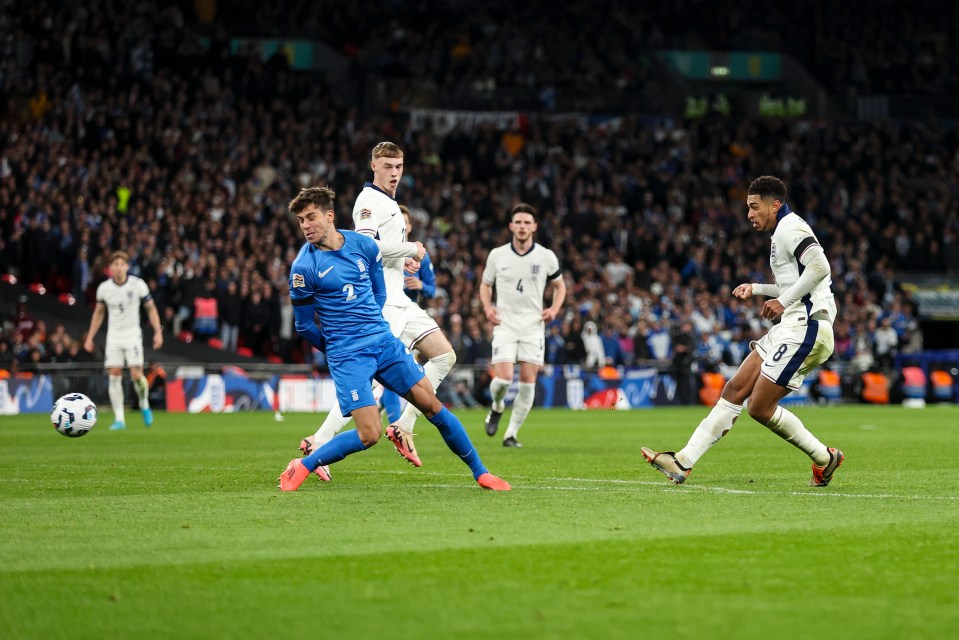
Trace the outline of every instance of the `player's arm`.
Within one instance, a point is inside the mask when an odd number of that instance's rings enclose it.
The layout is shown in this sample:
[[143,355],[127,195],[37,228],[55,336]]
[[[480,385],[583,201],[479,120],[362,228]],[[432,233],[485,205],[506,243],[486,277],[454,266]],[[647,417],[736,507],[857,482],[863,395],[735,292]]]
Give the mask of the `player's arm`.
[[325,341],[315,321],[315,315],[312,298],[303,298],[298,300],[292,300],[294,312],[295,326],[297,333],[303,337],[314,347],[322,351],[325,350]]
[[377,252],[374,260],[371,261],[369,273],[372,291],[375,299],[380,308],[384,307],[387,298],[385,280],[383,273],[382,258],[382,254]]
[[290,275],[289,286],[294,314],[294,325],[297,333],[306,339],[312,346],[321,351],[325,351],[325,341],[316,323],[314,305],[314,294],[311,281],[308,284],[307,275],[301,272],[295,263]]
[[495,326],[501,323],[499,316],[497,307],[493,304],[492,295],[492,285],[483,280],[480,285],[480,298],[484,311],[484,313],[488,321]]
[[798,279],[789,287],[780,293],[777,299],[784,309],[797,302],[804,296],[810,293],[826,278],[830,275],[830,265],[821,246],[817,244],[811,236],[807,245],[803,246],[805,239],[796,252],[797,258],[804,268]]
[[732,295],[737,298],[742,299],[746,299],[754,295],[760,295],[770,297],[775,297],[779,295],[779,286],[776,284],[744,283],[739,285],[733,290]]
[[567,289],[565,281],[560,272],[550,282],[550,288],[552,291],[552,302],[550,306],[543,311],[542,317],[543,321],[548,323],[553,321],[557,316],[562,306],[566,296]]
[[94,337],[102,325],[106,312],[106,307],[105,303],[98,301],[94,310],[93,314],[84,344],[84,349],[89,352],[93,352],[94,348]]
[[495,326],[501,323],[497,307],[493,304],[493,286],[495,285],[497,268],[497,258],[498,254],[496,248],[488,255],[479,290],[480,298],[485,315],[488,321]]
[[378,234],[378,225],[375,214],[365,207],[358,210],[354,210],[354,230],[359,233],[370,238],[375,241],[383,258],[403,258],[408,257],[420,261],[425,253],[425,246],[419,242],[384,242],[377,238]]
[[148,298],[143,304],[147,312],[148,319],[154,332],[153,339],[153,349],[157,350],[161,348],[163,344],[162,326],[157,306],[152,298]]

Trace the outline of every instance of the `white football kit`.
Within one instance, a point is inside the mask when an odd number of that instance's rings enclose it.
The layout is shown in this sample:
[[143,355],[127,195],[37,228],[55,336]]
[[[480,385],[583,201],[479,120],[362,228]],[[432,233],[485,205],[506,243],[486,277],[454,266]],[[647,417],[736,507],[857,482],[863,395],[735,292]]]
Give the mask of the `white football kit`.
[[[799,389],[806,374],[827,360],[834,350],[833,323],[837,316],[837,307],[831,289],[831,278],[828,274],[810,292],[786,308],[779,323],[773,326],[761,339],[750,344],[763,359],[761,374],[775,383],[793,390]],[[786,212],[779,220],[772,236],[770,265],[776,282],[771,291],[763,284],[757,293],[778,297],[798,280],[804,268],[800,261],[804,252],[820,245],[808,223],[784,206]]]
[[491,363],[522,361],[538,365],[544,364],[545,324],[542,319],[544,304],[544,294],[548,283],[562,277],[558,259],[554,252],[536,243],[524,254],[516,253],[512,242],[490,250],[483,276],[483,282],[495,288],[496,304],[501,323],[493,328],[492,353]]
[[112,278],[106,280],[97,287],[96,300],[106,306],[108,315],[105,354],[105,368],[129,366],[143,367],[144,353],[142,336],[140,311],[142,303],[152,298],[147,284],[138,276],[128,275],[126,281],[121,285],[117,285]]
[[405,258],[415,255],[415,245],[406,239],[406,222],[395,199],[371,183],[366,183],[356,200],[353,211],[354,226],[356,231],[380,241],[382,247],[403,247],[395,252],[383,250],[383,271],[387,296],[383,314],[392,331],[409,349],[429,334],[439,330],[438,323],[404,293]]

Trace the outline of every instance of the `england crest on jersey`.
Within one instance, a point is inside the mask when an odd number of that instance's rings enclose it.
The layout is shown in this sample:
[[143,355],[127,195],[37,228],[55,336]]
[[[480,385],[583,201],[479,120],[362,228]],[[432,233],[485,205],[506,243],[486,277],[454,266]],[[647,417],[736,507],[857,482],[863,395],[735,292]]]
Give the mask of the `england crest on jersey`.
[[535,276],[539,274],[540,269],[540,265],[538,264],[535,264],[531,265],[531,275]]

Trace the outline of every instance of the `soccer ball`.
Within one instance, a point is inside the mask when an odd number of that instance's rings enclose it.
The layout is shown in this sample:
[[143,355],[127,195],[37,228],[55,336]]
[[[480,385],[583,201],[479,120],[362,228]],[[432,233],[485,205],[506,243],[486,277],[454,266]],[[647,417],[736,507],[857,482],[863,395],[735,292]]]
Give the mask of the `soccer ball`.
[[97,407],[86,395],[79,393],[69,393],[59,398],[55,403],[51,413],[51,421],[56,430],[63,435],[69,437],[79,437],[88,433],[96,423],[97,417]]

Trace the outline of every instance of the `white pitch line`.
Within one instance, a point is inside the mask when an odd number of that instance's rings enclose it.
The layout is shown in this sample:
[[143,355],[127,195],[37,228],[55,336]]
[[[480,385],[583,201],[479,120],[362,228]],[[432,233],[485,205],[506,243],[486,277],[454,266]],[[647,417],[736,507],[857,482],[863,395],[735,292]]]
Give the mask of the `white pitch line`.
[[[682,487],[669,485],[667,480],[660,482],[624,479],[607,479],[564,477],[549,477],[534,479],[527,476],[512,476],[508,479],[514,482],[531,480],[534,484],[516,485],[515,489],[555,490],[570,491],[590,491],[629,490],[630,488],[653,487],[660,491],[707,492],[734,495],[781,495],[819,498],[848,498],[853,499],[959,501],[959,496],[927,496],[892,494],[859,494],[835,492],[828,489],[803,491],[764,491],[712,486],[695,485]],[[605,486],[586,487],[582,486],[537,484],[536,480],[560,482],[572,482]],[[355,473],[376,475],[385,474],[397,475],[411,473],[408,471],[355,471]],[[417,474],[422,475],[449,477],[461,477],[463,474],[424,471]],[[460,485],[421,485],[428,488],[455,488]]]

